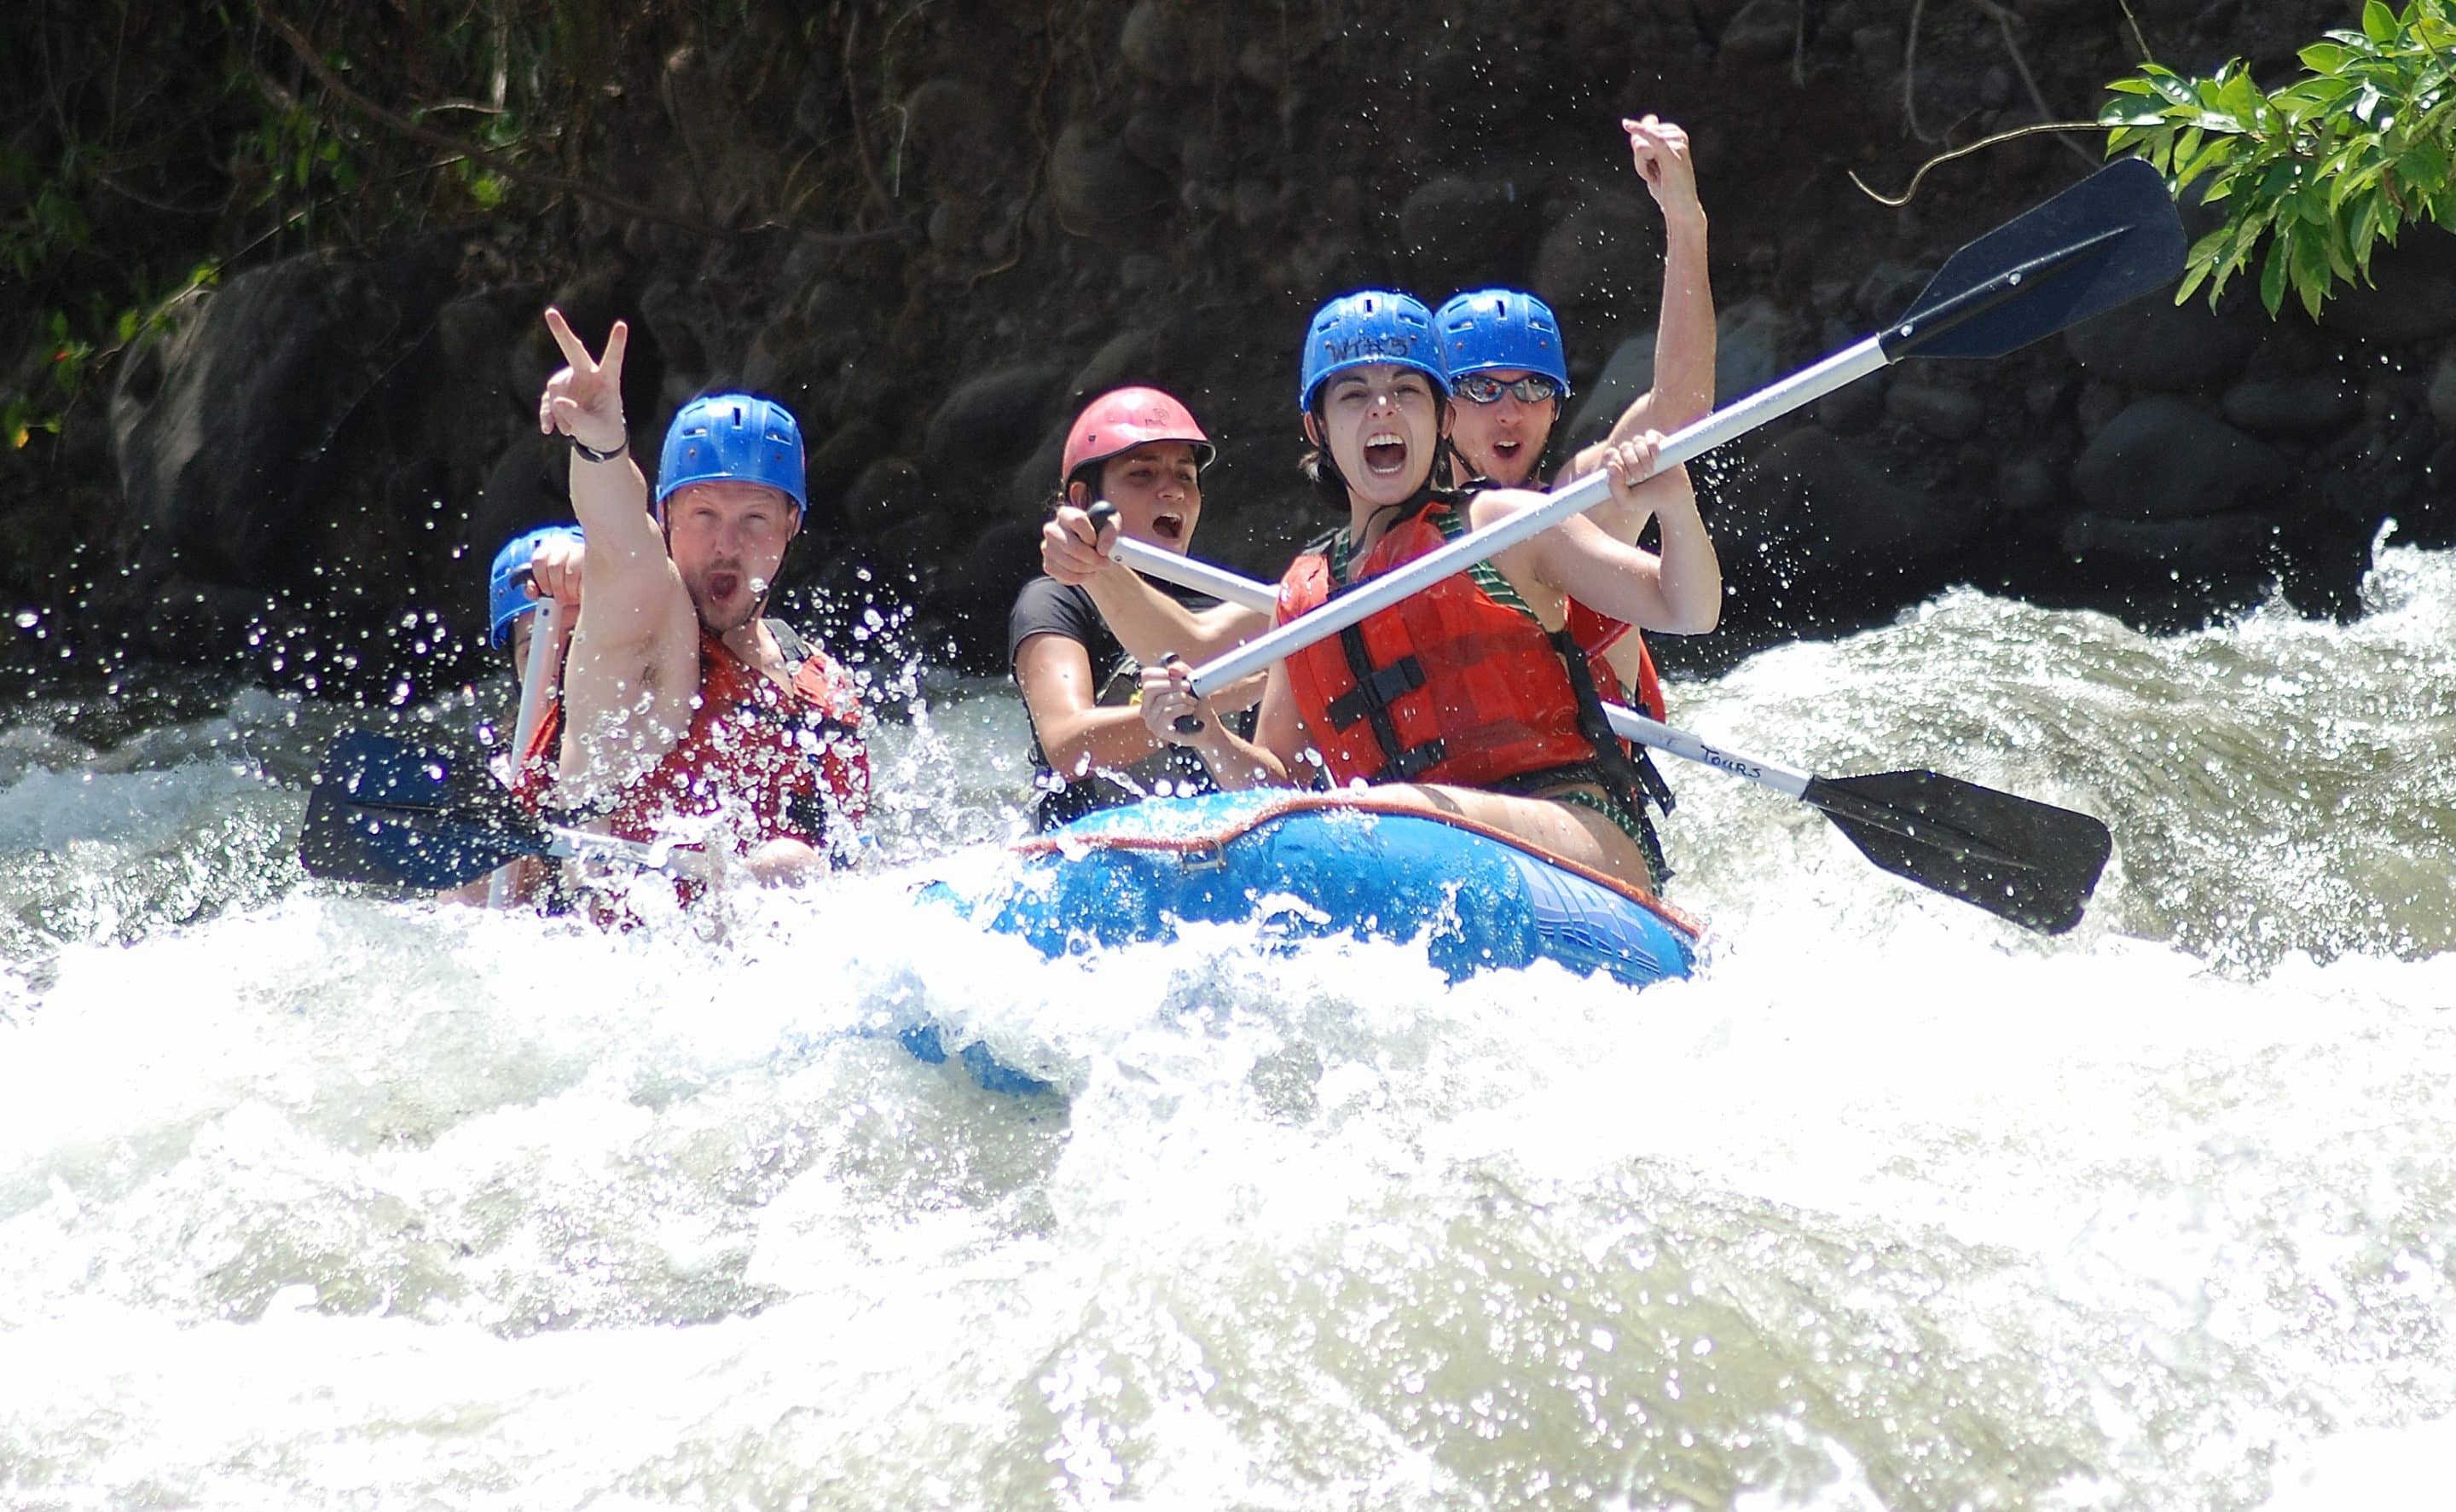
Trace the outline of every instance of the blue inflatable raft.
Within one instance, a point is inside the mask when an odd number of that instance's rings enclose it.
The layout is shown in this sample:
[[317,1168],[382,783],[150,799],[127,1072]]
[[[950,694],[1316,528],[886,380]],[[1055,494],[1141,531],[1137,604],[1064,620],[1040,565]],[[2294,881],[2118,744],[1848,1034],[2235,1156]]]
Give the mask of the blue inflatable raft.
[[1422,941],[1433,964],[1455,981],[1475,971],[1554,961],[1582,975],[1601,971],[1636,987],[1690,971],[1701,928],[1678,910],[1481,827],[1382,806],[1369,794],[1320,795],[1266,790],[1148,802],[1095,813],[1017,848],[1017,859],[988,889],[968,897],[939,884],[930,889],[988,929],[1022,936],[1052,957],[1113,945],[1173,939],[1180,924],[1255,921],[1289,941],[1338,936]]
[[[1432,963],[1454,981],[1479,971],[1554,961],[1582,975],[1602,972],[1634,987],[1690,972],[1702,926],[1677,909],[1483,827],[1386,806],[1368,793],[1328,795],[1265,790],[1151,801],[1090,815],[1053,833],[1020,844],[992,879],[968,889],[938,881],[920,889],[919,898],[951,905],[982,928],[1020,936],[1053,958],[1105,947],[1175,939],[1181,924],[1254,922],[1285,942],[1339,937],[1421,942]],[[1048,1084],[1002,1064],[976,1043],[955,1052],[967,1071],[991,1091],[1032,1093]],[[922,1060],[940,1062],[950,1053],[935,1026],[917,1026],[898,1036]]]

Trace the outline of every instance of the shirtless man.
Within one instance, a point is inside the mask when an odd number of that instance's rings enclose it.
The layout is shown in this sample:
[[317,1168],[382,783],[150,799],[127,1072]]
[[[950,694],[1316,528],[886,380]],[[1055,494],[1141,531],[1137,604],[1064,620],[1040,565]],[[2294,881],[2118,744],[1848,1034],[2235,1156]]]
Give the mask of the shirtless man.
[[590,820],[625,838],[686,837],[737,857],[762,881],[798,878],[823,864],[842,830],[831,819],[857,819],[868,793],[868,764],[857,736],[860,706],[849,679],[824,654],[763,614],[770,586],[802,522],[806,497],[799,424],[781,403],[748,395],[706,396],[683,407],[665,439],[652,514],[646,480],[628,454],[620,381],[628,327],[617,321],[600,357],[592,357],[556,309],[544,317],[568,364],[548,380],[538,412],[542,430],[572,442],[570,499],[587,540],[586,584],[564,670],[563,710],[568,728],[544,803],[570,818]]

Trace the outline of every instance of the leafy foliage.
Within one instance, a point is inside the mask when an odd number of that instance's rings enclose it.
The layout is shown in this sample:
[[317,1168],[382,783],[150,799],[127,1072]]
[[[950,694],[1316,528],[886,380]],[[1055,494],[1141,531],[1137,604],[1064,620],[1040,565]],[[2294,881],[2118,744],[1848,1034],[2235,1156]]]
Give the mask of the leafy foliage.
[[2179,304],[2205,283],[2213,305],[2232,276],[2261,259],[2258,289],[2270,315],[2278,314],[2289,286],[2315,319],[2337,281],[2367,280],[2374,247],[2415,222],[2456,228],[2456,0],[2411,0],[2400,14],[2382,0],[2366,0],[2360,30],[2336,30],[2300,51],[2303,76],[2263,92],[2241,60],[2229,61],[2207,78],[2187,78],[2153,63],[2107,87],[2119,97],[2100,112],[2110,153],[2132,150],[2165,174],[2179,193],[2206,176],[2202,203],[2222,205],[2227,221],[2190,248]]
[[[238,267],[322,245],[383,247],[429,226],[495,218],[524,210],[507,179],[474,161],[380,129],[327,90],[252,6],[228,0],[155,9],[132,0],[38,0],[10,22],[9,46],[0,49],[0,92],[28,106],[0,152],[0,276],[11,293],[0,305],[0,353],[31,353],[13,371],[0,370],[0,455],[59,433],[67,414],[96,390],[113,358],[141,334],[163,324],[183,299]],[[394,6],[325,8],[326,67],[507,161],[566,167],[566,126],[588,122],[595,97],[569,72],[597,66],[609,42],[595,9],[564,0],[485,0],[456,6],[403,0]]]

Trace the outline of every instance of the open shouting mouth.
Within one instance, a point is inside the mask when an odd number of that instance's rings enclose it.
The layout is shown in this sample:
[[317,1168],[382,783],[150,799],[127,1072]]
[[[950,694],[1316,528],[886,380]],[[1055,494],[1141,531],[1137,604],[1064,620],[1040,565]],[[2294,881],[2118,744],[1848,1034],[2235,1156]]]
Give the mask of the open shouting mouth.
[[1152,523],[1152,531],[1158,540],[1171,542],[1181,542],[1186,532],[1184,516],[1163,512],[1154,517]]
[[1373,433],[1365,438],[1363,444],[1364,460],[1368,470],[1378,476],[1395,476],[1402,472],[1406,463],[1408,449],[1405,439],[1396,433],[1384,430]]

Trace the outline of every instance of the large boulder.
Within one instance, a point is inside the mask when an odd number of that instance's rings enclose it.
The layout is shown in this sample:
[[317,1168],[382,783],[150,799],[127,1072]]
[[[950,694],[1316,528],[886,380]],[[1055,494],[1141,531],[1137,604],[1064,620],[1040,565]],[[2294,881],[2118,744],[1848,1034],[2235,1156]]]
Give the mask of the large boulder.
[[2093,511],[2122,520],[2163,520],[2230,514],[2263,503],[2277,494],[2290,475],[2287,461],[2274,449],[2176,398],[2155,395],[2126,408],[2104,426],[2090,442],[2074,469],[2077,487]]
[[1783,376],[1784,354],[1796,334],[1796,321],[1773,301],[1758,296],[1725,307],[1717,316],[1717,343],[1714,385],[1716,405],[1724,405],[1765,388]]
[[2344,428],[2363,414],[2363,396],[2342,371],[2323,371],[2247,380],[2226,390],[2221,406],[2228,421],[2256,436],[2308,439],[2328,436]]
[[2259,339],[2252,330],[2210,310],[2200,296],[2179,306],[2163,294],[2138,299],[2076,325],[2063,337],[2069,353],[2092,376],[2141,389],[2169,393],[2200,390],[2239,378]]
[[1792,430],[1757,456],[1742,480],[1724,493],[1714,528],[1728,541],[1784,541],[1793,544],[1795,556],[1815,567],[1861,575],[1911,569],[1949,562],[1978,532],[1984,511],[1965,501],[1935,496],[1898,481],[1848,443],[1816,425]]
[[1617,190],[1571,204],[1544,235],[1534,264],[1532,282],[1556,306],[1572,307],[1592,303],[1628,307],[1649,307],[1659,298],[1662,236],[1660,220],[1649,204],[1642,208],[1624,191]]
[[1425,183],[1409,195],[1399,211],[1402,240],[1415,259],[1415,285],[1436,303],[1452,290],[1523,281],[1540,225],[1526,197],[1532,186],[1513,175],[1496,174],[1487,176],[1440,176]]
[[113,453],[132,518],[143,530],[140,565],[176,563],[191,579],[248,588],[271,588],[304,581],[307,566],[340,544],[411,547],[426,522],[406,519],[419,492],[440,493],[440,448],[456,439],[415,433],[440,375],[421,360],[452,287],[446,249],[423,244],[384,263],[359,262],[331,252],[311,253],[244,273],[199,300],[167,336],[142,342],[123,362],[111,402]]
[[2427,224],[2408,228],[2397,245],[2378,247],[2371,261],[2372,286],[2346,286],[2324,307],[2321,323],[2327,330],[2386,346],[2406,345],[2456,334],[2456,235]]
[[2438,427],[2446,434],[2456,437],[2456,345],[2452,345],[2440,355],[2432,373],[2426,393],[2427,407]]
[[1174,196],[1169,180],[1126,151],[1114,135],[1098,132],[1091,124],[1077,120],[1065,127],[1051,152],[1047,169],[1049,189],[1068,229],[1084,234],[1114,237],[1168,204]]
[[1652,329],[1627,337],[1615,348],[1595,378],[1574,398],[1575,406],[1559,439],[1572,445],[1585,445],[1602,439],[1629,402],[1651,387],[1656,340]]
[[1030,451],[1051,420],[1051,402],[1064,376],[1058,369],[1042,365],[1024,365],[997,370],[973,378],[953,390],[931,416],[924,435],[922,461],[932,479],[942,484],[977,483],[1004,473]]

